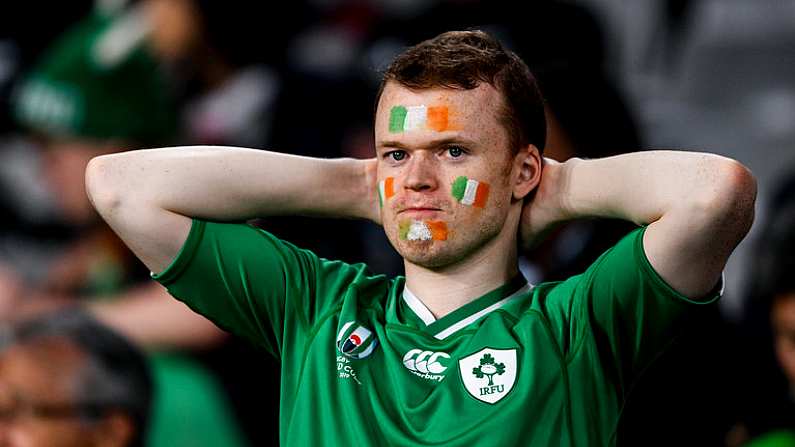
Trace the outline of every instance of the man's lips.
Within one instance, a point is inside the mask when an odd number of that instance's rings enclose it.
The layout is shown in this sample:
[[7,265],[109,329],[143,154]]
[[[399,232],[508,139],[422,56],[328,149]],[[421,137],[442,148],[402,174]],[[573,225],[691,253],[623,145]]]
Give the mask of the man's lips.
[[439,208],[434,207],[418,206],[404,208],[398,211],[398,214],[404,213],[413,214],[432,214],[437,213],[443,211]]

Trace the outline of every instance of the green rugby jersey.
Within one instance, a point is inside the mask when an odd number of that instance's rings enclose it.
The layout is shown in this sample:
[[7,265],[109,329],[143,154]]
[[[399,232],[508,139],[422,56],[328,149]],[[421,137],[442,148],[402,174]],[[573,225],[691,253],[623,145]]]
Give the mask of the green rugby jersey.
[[172,264],[155,278],[168,288],[171,294],[228,331],[246,337],[276,355],[281,361],[280,441],[284,445],[388,445],[405,446],[612,445],[627,389],[640,373],[672,341],[681,322],[696,305],[716,301],[719,292],[699,303],[689,300],[666,285],[649,264],[642,247],[643,227],[633,232],[600,257],[586,272],[562,282],[530,285],[520,276],[438,320],[404,285],[404,279],[370,275],[365,265],[325,260],[251,226],[194,220],[188,239]]

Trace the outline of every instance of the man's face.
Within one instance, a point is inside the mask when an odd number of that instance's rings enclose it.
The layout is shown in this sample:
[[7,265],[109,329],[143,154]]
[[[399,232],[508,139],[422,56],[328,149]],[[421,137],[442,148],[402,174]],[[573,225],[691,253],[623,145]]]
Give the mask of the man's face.
[[775,340],[775,349],[777,358],[791,386],[795,387],[795,293],[791,293],[787,295],[779,297],[774,301],[771,317]]
[[19,345],[10,348],[0,355],[0,447],[82,447],[96,445],[95,427],[91,423],[81,420],[80,415],[66,410],[74,403],[76,370],[84,361],[83,355],[67,343],[44,345]]
[[444,267],[467,257],[496,237],[502,231],[516,232],[516,228],[502,230],[512,201],[511,183],[515,173],[506,130],[498,121],[498,112],[503,99],[493,87],[485,83],[472,90],[439,89],[411,90],[391,81],[385,87],[376,111],[375,132],[382,223],[390,242],[407,261],[430,268]]

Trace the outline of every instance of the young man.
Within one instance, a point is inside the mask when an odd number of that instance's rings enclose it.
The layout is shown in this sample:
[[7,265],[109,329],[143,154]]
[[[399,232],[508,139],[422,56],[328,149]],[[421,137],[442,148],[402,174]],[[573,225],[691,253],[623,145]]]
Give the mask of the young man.
[[[541,96],[526,65],[483,32],[449,32],[411,48],[397,58],[385,74],[375,117],[376,160],[321,160],[239,148],[195,147],[138,151],[95,158],[87,169],[87,188],[95,207],[171,293],[224,328],[253,339],[282,361],[280,439],[285,445],[599,445],[612,443],[627,389],[646,365],[668,345],[690,310],[717,299],[724,262],[752,224],[755,189],[753,176],[740,163],[713,155],[679,152],[643,152],[596,160],[542,161],[545,126]],[[392,279],[368,274],[366,267],[325,260],[253,227],[227,222],[274,214],[303,214],[367,218],[382,224],[393,246],[404,257],[406,276]],[[643,225],[606,253],[585,272],[562,283],[529,285],[517,271],[518,233],[528,245],[556,222],[587,216],[620,217]],[[319,104],[313,110],[319,120],[336,105]]]

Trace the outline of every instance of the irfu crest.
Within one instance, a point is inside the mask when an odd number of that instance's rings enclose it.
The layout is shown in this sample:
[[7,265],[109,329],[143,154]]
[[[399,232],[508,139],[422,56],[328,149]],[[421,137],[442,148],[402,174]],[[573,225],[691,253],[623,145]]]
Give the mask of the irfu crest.
[[517,372],[517,364],[516,349],[499,349],[485,348],[459,360],[459,375],[466,390],[475,398],[486,403],[494,404],[509,394],[514,385]]

